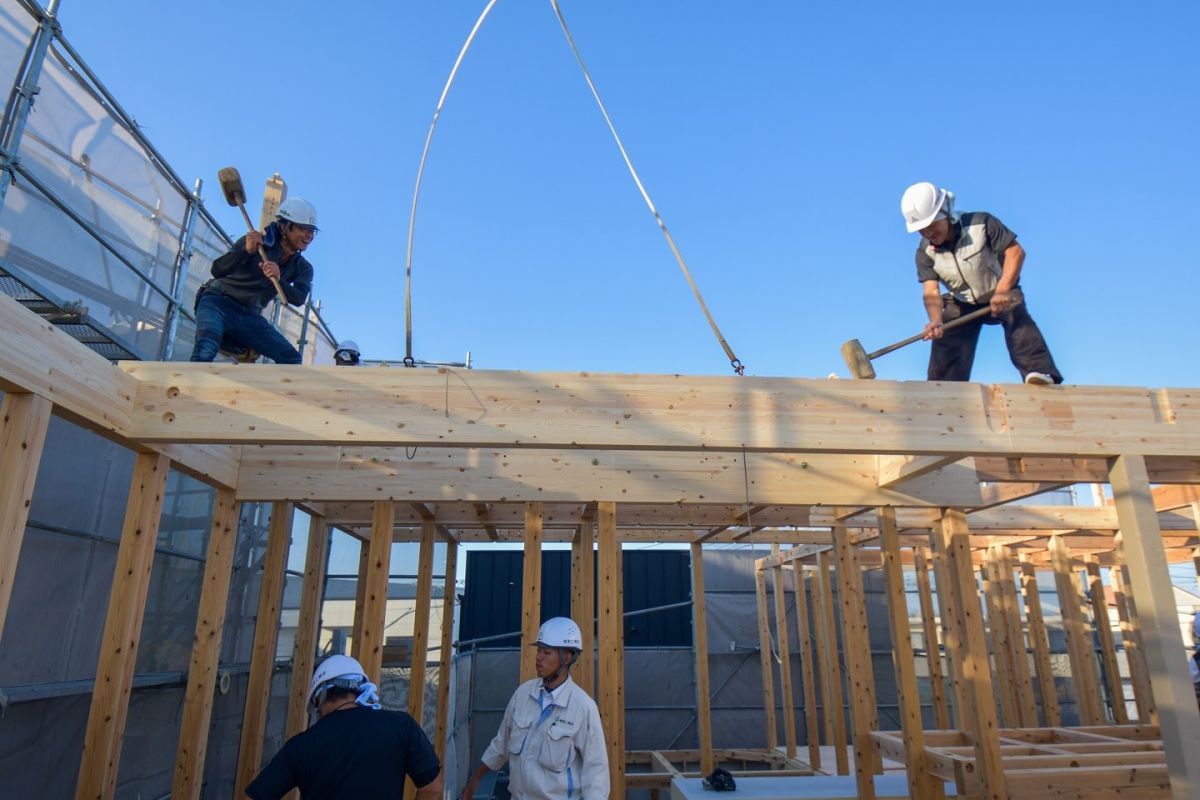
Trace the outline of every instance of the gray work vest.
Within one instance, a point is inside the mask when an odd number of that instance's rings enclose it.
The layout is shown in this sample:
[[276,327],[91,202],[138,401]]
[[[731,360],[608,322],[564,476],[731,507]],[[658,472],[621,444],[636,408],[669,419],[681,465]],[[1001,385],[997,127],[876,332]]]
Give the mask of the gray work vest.
[[962,302],[975,304],[980,302],[980,298],[989,296],[997,286],[1002,272],[1002,253],[993,253],[987,239],[986,230],[987,215],[966,213],[961,216],[961,230],[958,238],[952,246],[940,249],[927,244],[923,251],[933,262],[933,267],[939,279],[956,299]]

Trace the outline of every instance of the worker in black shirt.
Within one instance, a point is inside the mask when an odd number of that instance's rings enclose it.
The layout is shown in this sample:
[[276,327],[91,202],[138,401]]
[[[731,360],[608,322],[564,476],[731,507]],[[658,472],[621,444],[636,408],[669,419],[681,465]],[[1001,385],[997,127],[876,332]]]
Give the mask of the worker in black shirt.
[[441,767],[431,743],[417,722],[405,712],[380,710],[376,687],[368,681],[359,662],[347,656],[334,654],[319,665],[310,684],[309,697],[320,718],[307,730],[291,738],[247,788],[246,795],[254,800],[278,800],[297,787],[305,800],[394,800],[403,796],[406,777],[413,779],[418,800],[437,800],[443,793]]
[[[315,207],[301,198],[290,198],[279,206],[276,222],[269,225],[263,234],[253,230],[238,240],[231,249],[213,263],[211,271],[214,278],[203,286],[197,296],[195,344],[191,356],[191,361],[212,362],[225,342],[251,349],[281,364],[300,364],[301,355],[262,315],[262,310],[276,294],[271,279],[278,280],[289,304],[298,306],[306,303],[313,281],[313,267],[303,255],[317,232]],[[261,245],[267,257],[265,262],[258,253]]]

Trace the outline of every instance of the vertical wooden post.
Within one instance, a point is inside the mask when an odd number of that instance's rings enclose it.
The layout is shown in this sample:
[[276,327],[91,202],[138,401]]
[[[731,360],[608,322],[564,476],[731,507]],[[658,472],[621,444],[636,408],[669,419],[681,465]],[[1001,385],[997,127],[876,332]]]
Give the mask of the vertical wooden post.
[[894,508],[880,508],[877,513],[884,572],[887,588],[893,656],[897,679],[903,736],[905,743],[909,796],[937,800],[945,796],[942,780],[934,777],[926,768],[923,721],[916,672],[913,657],[907,598],[904,584],[898,531]]
[[988,627],[991,633],[991,649],[993,658],[995,679],[993,683],[996,687],[1004,724],[1013,727],[1021,727],[1014,676],[1012,669],[1011,648],[1008,638],[1008,626],[1003,614],[999,570],[995,562],[994,549],[989,548],[984,567],[980,570],[982,593],[986,603]]
[[135,461],[106,617],[75,798],[111,798],[114,794],[138,648],[170,460],[158,454],[138,454]]
[[361,640],[358,659],[369,679],[378,684],[381,678],[385,626],[389,587],[390,561],[393,547],[395,520],[395,500],[381,499],[373,502],[371,538],[369,543],[367,571],[363,597]]
[[52,402],[36,394],[5,393],[0,411],[0,642],[2,638],[21,547],[25,533],[32,496],[53,406]]
[[954,706],[955,725],[961,730],[966,730],[969,723],[969,708],[962,669],[963,649],[963,634],[961,630],[959,607],[953,587],[948,554],[939,529],[934,529],[932,533],[933,564],[937,587],[937,594],[943,631],[943,637]]
[[1095,664],[1081,604],[1080,592],[1072,569],[1070,548],[1060,536],[1052,536],[1049,545],[1071,668],[1080,722],[1085,725],[1101,725],[1106,721],[1101,707]]
[[847,741],[842,682],[842,666],[838,650],[837,628],[832,590],[834,575],[831,552],[823,551],[818,554],[818,574],[821,579],[821,589],[824,618],[823,622],[827,653],[829,658],[828,669],[824,674],[828,679],[830,687],[830,701],[826,714],[831,715],[833,726],[833,744],[835,751],[837,774],[848,775]]
[[1200,759],[1194,758],[1194,746],[1200,739],[1200,719],[1186,662],[1182,655],[1186,652],[1180,631],[1171,581],[1144,459],[1139,456],[1119,456],[1110,461],[1110,477],[1120,528],[1125,540],[1125,550],[1132,594],[1136,600],[1143,647],[1160,720],[1160,726],[1174,798],[1178,800],[1200,796]]
[[1008,627],[1007,637],[1010,645],[1010,656],[1016,688],[1017,708],[1021,727],[1038,727],[1037,714],[1025,632],[1021,616],[1014,575],[1013,554],[1008,546],[996,545],[996,554],[999,588],[1003,614]]
[[369,541],[358,540],[360,549],[358,571],[355,587],[356,593],[350,645],[350,655],[357,660],[361,658],[362,652],[363,616],[368,576],[370,570]]
[[1111,709],[1114,721],[1118,724],[1128,724],[1129,720],[1125,702],[1124,689],[1116,657],[1114,637],[1112,632],[1099,562],[1095,555],[1090,555],[1085,560],[1088,582],[1088,588],[1096,629],[1100,643],[1101,656],[1104,675],[1111,700]]
[[825,746],[832,746],[834,742],[833,715],[833,688],[832,671],[836,664],[829,651],[828,638],[826,626],[827,620],[823,595],[821,575],[818,571],[814,571],[812,577],[813,636],[816,670],[820,678],[821,702],[821,724]]
[[842,613],[843,637],[851,710],[856,783],[860,800],[875,800],[874,776],[877,752],[871,738],[871,730],[878,726],[872,723],[876,712],[873,667],[865,609],[861,573],[856,550],[845,527],[836,525],[833,529],[833,544],[838,563],[839,597]]
[[525,504],[522,615],[522,630],[520,660],[520,680],[524,682],[536,677],[535,661],[537,649],[533,648],[541,623],[542,557],[542,531],[543,511],[541,502],[530,502]]
[[329,530],[321,516],[313,515],[310,520],[300,607],[293,650],[293,665],[285,735],[288,739],[307,728],[308,714],[308,688],[314,669],[320,629],[321,607],[325,582],[329,545]]
[[691,547],[691,562],[693,621],[693,643],[695,655],[696,691],[696,711],[700,756],[701,775],[708,776],[716,767],[713,753],[707,631],[706,601],[704,583],[703,546],[701,542],[692,542]]
[[179,800],[199,800],[201,794],[214,695],[216,688],[220,653],[237,536],[240,505],[236,500],[234,489],[219,489],[216,494],[202,585],[173,777],[171,796]]
[[[773,594],[780,666],[783,718],[787,758],[794,758],[796,754],[796,737],[792,678],[790,666],[790,646],[786,612],[786,599],[783,581],[783,570],[781,566],[773,567]],[[779,547],[776,543],[772,548],[772,554],[778,554]]]
[[1048,636],[1045,625],[1036,578],[1036,571],[1027,553],[1021,552],[1019,556],[1022,575],[1022,594],[1029,627],[1029,640],[1034,656],[1034,662],[1042,708],[1042,721],[1046,727],[1058,727],[1061,723],[1061,719],[1056,686],[1050,658]]
[[454,661],[453,644],[453,636],[455,613],[458,543],[452,539],[446,542],[445,576],[443,594],[442,626],[439,653],[439,663],[436,734],[434,744],[439,759],[444,765],[449,733],[449,701],[451,686],[452,665]]
[[434,520],[422,520],[418,561],[418,574],[414,613],[410,678],[408,701],[408,712],[420,725],[424,726],[425,690],[425,677],[427,662],[432,595],[434,550],[436,534],[436,524]]
[[275,666],[278,633],[287,559],[295,505],[289,502],[274,502],[272,506],[266,554],[264,558],[249,674],[239,750],[234,796],[240,798],[261,767],[263,742],[265,732],[272,674]]
[[610,772],[610,795],[615,798],[625,798],[624,707],[623,641],[624,628],[621,581],[622,555],[616,529],[616,502],[600,500],[598,508],[599,628],[598,634],[600,678],[598,703],[604,729]]
[[1114,538],[1118,564],[1111,572],[1122,634],[1122,642],[1130,672],[1139,722],[1146,724],[1159,724],[1138,624],[1135,605],[1128,591],[1128,581],[1122,534],[1118,531]]
[[917,547],[913,549],[913,556],[916,581],[922,614],[923,630],[931,688],[931,694],[935,724],[938,729],[948,729],[950,722],[945,683],[942,670],[941,651],[928,571],[928,562],[925,548]]
[[582,650],[579,663],[573,671],[573,680],[588,694],[595,696],[595,582],[594,517],[586,514],[580,524],[577,579],[579,587],[573,600],[572,617],[581,628],[581,640]]
[[990,800],[1007,800],[1007,791],[999,740],[999,730],[980,607],[977,597],[966,516],[960,510],[944,509],[940,525],[941,543],[948,557],[947,564],[951,591],[960,614],[959,626],[962,631],[964,694],[967,706],[963,716],[964,726],[972,734],[976,759],[976,773],[981,783],[982,796]]
[[755,581],[759,637],[760,664],[762,676],[767,748],[774,751],[778,743],[773,674],[773,649],[769,629],[769,621],[764,570],[756,566],[755,571]]
[[804,571],[798,563],[792,562],[791,566],[794,593],[796,600],[797,636],[800,655],[804,697],[804,709],[810,766],[815,770],[819,770],[821,766],[819,724],[813,660],[812,639],[810,628]]

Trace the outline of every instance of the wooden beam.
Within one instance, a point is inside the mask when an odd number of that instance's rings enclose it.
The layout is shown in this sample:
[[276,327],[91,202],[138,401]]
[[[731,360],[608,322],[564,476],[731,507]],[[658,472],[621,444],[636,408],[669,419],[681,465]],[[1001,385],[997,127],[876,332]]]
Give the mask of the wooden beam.
[[704,586],[703,546],[700,542],[690,544],[691,556],[693,643],[696,679],[695,687],[696,697],[696,713],[700,758],[700,768],[702,775],[710,775],[716,766],[713,753],[707,627],[706,600]]
[[622,553],[616,534],[616,502],[602,500],[598,505],[598,532],[599,628],[598,633],[599,655],[599,708],[604,729],[610,774],[610,794],[615,797],[625,797],[625,758],[623,738],[624,712],[624,687],[623,664],[624,630],[621,588]]
[[91,700],[76,791],[77,800],[114,797],[136,660],[169,466],[169,460],[159,455],[139,454],[135,460],[102,638],[94,688]]
[[[144,441],[423,446],[484,446],[605,449],[644,448],[741,451],[872,453],[905,455],[1110,456],[1115,453],[1173,456],[1200,456],[1200,423],[1189,415],[1163,412],[1195,406],[1195,390],[1071,386],[1047,392],[1031,386],[933,382],[841,381],[783,378],[724,378],[688,376],[429,370],[359,370],[351,374],[336,367],[261,365],[250,371],[235,365],[144,362],[124,362],[121,367],[138,381],[131,424],[132,437]],[[1111,425],[1113,414],[1120,414],[1121,425]]]
[[827,676],[829,688],[828,701],[826,708],[827,717],[832,720],[832,741],[835,751],[837,775],[848,775],[847,741],[842,680],[843,669],[838,647],[836,613],[832,591],[834,576],[832,553],[823,552],[817,555],[818,565],[815,576],[820,577],[823,633],[827,658],[827,670],[823,672],[823,677]]
[[964,693],[968,708],[964,719],[973,738],[977,775],[980,782],[981,796],[990,800],[1008,800],[999,736],[983,623],[970,561],[969,530],[965,516],[959,511],[946,509],[939,532],[948,560],[949,588],[960,611],[963,649],[962,670],[965,682]]
[[374,517],[368,552],[368,563],[363,598],[361,641],[358,659],[370,680],[378,685],[381,679],[392,550],[393,546],[391,532],[394,521],[395,502],[391,500],[376,500],[374,506]]
[[[775,611],[775,627],[778,644],[778,655],[780,663],[781,694],[786,751],[788,758],[796,758],[796,737],[792,677],[790,666],[790,645],[787,621],[785,592],[782,567],[774,567],[773,572],[773,596]],[[773,552],[778,554],[778,545],[773,545]]]
[[320,516],[311,515],[306,548],[305,569],[301,587],[301,601],[294,641],[288,712],[285,729],[285,740],[305,730],[308,725],[308,687],[314,671],[316,655],[319,647],[320,622],[328,560],[330,531]]
[[522,630],[520,660],[520,680],[524,682],[536,677],[535,661],[537,652],[534,646],[541,621],[542,563],[542,503],[532,502],[525,505],[525,532],[523,570],[522,617]]
[[572,584],[574,590],[578,584],[578,590],[574,596],[572,608],[573,619],[580,625],[582,652],[580,662],[574,669],[573,678],[579,687],[590,695],[595,696],[595,626],[596,622],[595,555],[595,520],[593,514],[585,517],[578,530],[578,570]]
[[36,394],[10,392],[5,394],[0,409],[0,642],[2,637],[37,474],[52,410],[52,402]]
[[1129,722],[1124,693],[1124,688],[1116,657],[1115,645],[1099,561],[1095,556],[1089,556],[1086,560],[1086,579],[1088,583],[1088,593],[1092,609],[1095,628],[1099,639],[1102,671],[1107,687],[1110,700],[1110,708],[1114,723],[1125,724]]
[[952,696],[954,701],[954,716],[956,727],[965,729],[971,714],[967,696],[963,668],[964,647],[959,606],[953,588],[949,558],[944,538],[935,530],[931,539],[933,552],[932,561],[937,583],[937,593]]
[[[878,523],[884,559],[884,573],[887,591],[893,661],[895,668],[906,757],[905,761],[910,797],[937,799],[945,797],[942,781],[935,778],[926,765],[922,710],[913,655],[911,632],[909,625],[907,595],[904,583],[902,567],[897,557],[900,549],[894,509],[884,508],[878,510]],[[933,651],[936,655],[936,638]]]
[[806,583],[803,569],[793,562],[789,567],[791,571],[797,623],[797,639],[801,665],[802,684],[804,695],[804,713],[810,766],[815,770],[821,770],[820,740],[818,706],[815,682],[814,667],[813,637],[810,633],[810,627]]
[[258,603],[236,773],[234,796],[240,798],[261,767],[262,756],[272,676],[274,669],[286,566],[293,520],[294,505],[288,502],[275,502],[272,507]]
[[458,545],[450,541],[446,546],[446,556],[444,572],[442,623],[439,653],[439,665],[436,732],[434,744],[440,762],[444,764],[448,745],[450,725],[449,709],[452,669],[454,661],[453,639],[456,599]]
[[989,548],[985,566],[979,570],[982,595],[987,612],[987,626],[990,630],[990,640],[994,667],[995,685],[1004,724],[1010,727],[1021,727],[1016,694],[1016,681],[1012,669],[1011,651],[1008,639],[1008,627],[1001,609],[998,580],[999,575],[994,548]]
[[877,728],[873,668],[868,629],[863,598],[861,571],[856,555],[856,548],[850,542],[846,530],[834,527],[834,554],[837,558],[844,649],[850,695],[856,782],[860,800],[872,800],[875,796],[874,777],[878,764],[871,738],[871,731]]
[[1111,570],[1115,599],[1119,617],[1122,642],[1129,668],[1139,723],[1157,725],[1159,721],[1155,705],[1134,605],[1128,591],[1128,583],[1123,544],[1118,533],[1118,555],[1120,563]]
[[1000,595],[1003,602],[1003,613],[1008,626],[1008,640],[1011,646],[1010,655],[1016,683],[1018,709],[1022,727],[1036,727],[1038,723],[1035,698],[1029,660],[1029,652],[1024,629],[1014,576],[1014,569],[1019,563],[1010,548],[1004,545],[996,545],[997,555],[997,567],[1000,574]]
[[240,504],[235,500],[233,489],[221,489],[216,493],[199,604],[173,776],[171,796],[180,800],[199,800],[202,790],[213,703],[217,685],[219,660],[237,538]]
[[422,533],[418,557],[418,570],[417,589],[414,608],[414,620],[408,706],[408,712],[419,724],[424,725],[425,693],[425,675],[427,663],[432,596],[434,550],[437,532],[434,521],[427,521],[422,524]]
[[939,729],[948,729],[950,725],[949,711],[942,667],[941,651],[928,571],[929,567],[925,547],[916,547],[913,552],[915,576],[922,616],[923,631],[931,690],[931,701],[933,708],[935,727]]
[[359,542],[359,557],[358,570],[355,587],[356,592],[350,646],[350,655],[354,658],[361,661],[362,653],[364,616],[368,577],[370,573],[370,543],[372,536]]
[[1159,716],[1163,743],[1166,753],[1173,795],[1178,800],[1200,796],[1200,761],[1193,756],[1193,744],[1200,740],[1200,718],[1186,665],[1180,655],[1184,651],[1169,572],[1157,539],[1159,533],[1148,477],[1143,460],[1139,457],[1123,455],[1112,460],[1110,476],[1124,540],[1131,592],[1136,601],[1146,659]]
[[1036,676],[1042,711],[1042,723],[1048,727],[1058,727],[1061,723],[1061,718],[1057,695],[1057,691],[1050,658],[1048,635],[1044,621],[1035,569],[1027,553],[1019,553],[1021,576],[1022,597],[1029,630],[1029,642],[1034,658],[1034,672]]
[[905,481],[914,479],[952,464],[961,459],[956,454],[941,456],[885,455],[877,456],[877,485],[883,488],[891,488]]
[[1050,540],[1050,550],[1058,595],[1080,722],[1085,725],[1102,725],[1106,720],[1101,708],[1095,663],[1078,585],[1072,566],[1070,548],[1059,536]]
[[759,648],[763,693],[764,719],[767,747],[770,751],[777,747],[778,741],[773,672],[773,646],[770,631],[764,569],[756,568],[754,577],[757,603],[757,619],[759,635]]

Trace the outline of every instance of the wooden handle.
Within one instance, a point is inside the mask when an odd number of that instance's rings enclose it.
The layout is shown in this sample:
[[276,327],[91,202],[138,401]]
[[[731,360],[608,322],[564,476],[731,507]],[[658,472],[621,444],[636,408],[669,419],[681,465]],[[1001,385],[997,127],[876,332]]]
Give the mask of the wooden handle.
[[[911,344],[924,338],[924,331],[913,336],[882,348],[867,355],[867,359],[871,360]],[[943,325],[943,331],[957,327],[991,313],[990,307],[984,307],[949,322]]]
[[[286,297],[278,280],[273,277],[269,279],[274,287],[279,301],[283,306],[287,306],[289,302]],[[246,210],[244,203],[238,203],[238,207],[242,214],[248,229],[251,233],[256,230]],[[258,250],[260,257],[264,263],[268,260],[267,256],[263,247],[259,245]]]

